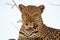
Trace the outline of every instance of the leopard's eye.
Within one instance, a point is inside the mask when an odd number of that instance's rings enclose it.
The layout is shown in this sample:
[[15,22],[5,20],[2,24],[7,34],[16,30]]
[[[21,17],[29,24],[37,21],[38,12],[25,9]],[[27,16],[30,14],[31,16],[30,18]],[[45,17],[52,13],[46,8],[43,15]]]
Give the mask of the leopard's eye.
[[25,16],[29,16],[28,12],[26,10],[25,12]]
[[38,14],[33,15],[36,16],[38,16]]
[[34,16],[38,16],[39,14],[39,12],[35,12]]
[[30,16],[28,14],[25,16]]
[[35,14],[34,16],[36,16]]

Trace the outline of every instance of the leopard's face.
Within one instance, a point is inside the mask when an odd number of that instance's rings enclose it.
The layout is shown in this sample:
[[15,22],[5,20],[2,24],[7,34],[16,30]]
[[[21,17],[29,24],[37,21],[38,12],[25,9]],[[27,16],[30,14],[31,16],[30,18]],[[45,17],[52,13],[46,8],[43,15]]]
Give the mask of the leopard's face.
[[44,7],[44,5],[38,6],[39,7],[28,5],[30,6],[25,6],[21,4],[19,6],[20,10],[22,13],[22,19],[26,25],[27,24],[28,24],[29,21],[30,23],[39,21],[41,19],[41,15],[43,11]]

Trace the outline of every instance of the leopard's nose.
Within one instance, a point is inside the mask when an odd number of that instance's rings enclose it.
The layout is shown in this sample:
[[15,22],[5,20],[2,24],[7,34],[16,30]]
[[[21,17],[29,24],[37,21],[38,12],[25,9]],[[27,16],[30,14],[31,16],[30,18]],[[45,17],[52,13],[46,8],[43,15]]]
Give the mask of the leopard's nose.
[[30,27],[28,28],[24,29],[28,31],[29,31],[33,29]]

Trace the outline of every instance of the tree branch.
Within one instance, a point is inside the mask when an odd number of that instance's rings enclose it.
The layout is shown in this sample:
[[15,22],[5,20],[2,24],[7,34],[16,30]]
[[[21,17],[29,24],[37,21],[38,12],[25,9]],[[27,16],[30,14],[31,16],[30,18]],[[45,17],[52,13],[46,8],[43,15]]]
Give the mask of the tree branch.
[[14,5],[18,8],[19,11],[19,8],[15,2],[14,0],[11,1],[15,4]]

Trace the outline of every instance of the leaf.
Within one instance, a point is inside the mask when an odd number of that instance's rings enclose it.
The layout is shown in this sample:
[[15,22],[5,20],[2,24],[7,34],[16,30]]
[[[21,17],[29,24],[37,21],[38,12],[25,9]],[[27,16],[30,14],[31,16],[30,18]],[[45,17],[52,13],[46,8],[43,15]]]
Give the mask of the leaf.
[[17,23],[22,23],[22,20],[18,20]]

